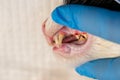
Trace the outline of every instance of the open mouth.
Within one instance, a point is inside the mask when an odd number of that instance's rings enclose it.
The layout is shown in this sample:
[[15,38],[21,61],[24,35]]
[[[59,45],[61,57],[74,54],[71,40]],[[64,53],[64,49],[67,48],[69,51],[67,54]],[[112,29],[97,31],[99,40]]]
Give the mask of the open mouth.
[[48,18],[43,24],[42,26],[42,30],[46,38],[47,42],[51,45],[56,56],[56,58],[60,58],[60,61],[67,63],[74,66],[80,65],[88,61],[102,58],[111,58],[120,56],[120,45],[116,44],[106,40],[93,35],[88,33],[79,31],[80,30],[75,30],[65,26],[60,25],[56,23],[51,20],[49,20],[53,22],[49,22]]
[[58,46],[61,46],[63,44],[68,44],[66,43],[71,44],[80,45],[84,45],[86,42],[88,38],[88,36],[86,32],[82,32],[70,29],[66,27],[64,27],[60,30],[59,30],[57,34],[53,36],[53,43]]
[[[88,48],[91,42],[90,43],[91,39],[91,35],[85,32],[83,32],[76,30],[68,28],[69,27],[62,26],[53,22],[53,24],[57,24],[53,26],[51,25],[47,25],[47,19],[43,24],[42,29],[45,36],[48,42],[52,47],[53,45],[53,51],[60,54],[61,55],[66,57],[70,56],[68,57],[75,55],[75,54],[79,54],[80,52],[80,54],[85,53],[85,50],[86,52]],[[48,28],[52,30],[47,30],[47,26],[51,26],[52,27]],[[54,28],[56,27],[57,29]]]

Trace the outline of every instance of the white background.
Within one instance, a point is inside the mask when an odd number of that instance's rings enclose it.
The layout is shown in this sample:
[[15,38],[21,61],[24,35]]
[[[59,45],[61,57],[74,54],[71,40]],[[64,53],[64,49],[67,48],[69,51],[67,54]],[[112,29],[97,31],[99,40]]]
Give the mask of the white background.
[[44,20],[49,16],[51,11],[56,7],[54,6],[57,6],[63,1],[53,0],[9,0],[0,0],[0,80],[86,80],[88,79],[79,76],[67,69],[61,64],[56,61],[54,57],[51,49],[46,42],[43,36],[41,29],[41,25]]

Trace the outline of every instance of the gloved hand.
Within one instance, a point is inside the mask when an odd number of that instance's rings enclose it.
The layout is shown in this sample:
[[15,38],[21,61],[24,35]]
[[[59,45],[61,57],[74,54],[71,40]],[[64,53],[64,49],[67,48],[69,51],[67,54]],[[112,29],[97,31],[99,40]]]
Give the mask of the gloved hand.
[[117,43],[120,43],[120,12],[111,11],[106,9],[94,7],[79,5],[64,5],[66,6],[61,6],[56,8],[52,13],[52,19],[57,23],[68,27],[82,31],[84,31],[92,34],[103,38]]
[[[117,43],[120,43],[120,35],[119,37],[120,31],[120,12],[116,12],[107,10],[105,9],[93,7],[78,5],[69,5],[65,6],[61,6],[57,8],[52,12],[52,16],[53,20],[59,24],[75,29],[91,33],[92,34],[103,38],[108,40],[113,41]],[[76,69],[76,70],[79,74],[94,78],[100,80],[120,80],[120,58],[114,58],[112,59],[103,59],[91,61],[84,64],[82,66],[78,66]]]
[[79,74],[90,77],[95,79],[102,80],[120,80],[120,58],[114,58],[112,59],[103,59],[91,61],[86,63],[82,65],[77,67],[76,70]]

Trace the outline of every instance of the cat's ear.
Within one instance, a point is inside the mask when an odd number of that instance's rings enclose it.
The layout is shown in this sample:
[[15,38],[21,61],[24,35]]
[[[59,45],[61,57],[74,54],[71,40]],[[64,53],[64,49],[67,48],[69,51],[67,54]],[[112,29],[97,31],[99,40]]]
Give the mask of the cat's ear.
[[120,0],[115,0],[116,2],[120,4]]

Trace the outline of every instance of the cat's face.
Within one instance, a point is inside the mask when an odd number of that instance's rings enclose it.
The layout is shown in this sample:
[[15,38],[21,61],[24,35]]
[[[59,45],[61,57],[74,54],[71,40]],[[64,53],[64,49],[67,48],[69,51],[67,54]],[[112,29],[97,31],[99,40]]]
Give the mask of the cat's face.
[[[63,35],[61,39],[61,34],[59,37],[59,33],[62,32],[62,35],[64,31],[64,35],[74,34],[76,31],[82,35],[83,35],[84,34],[82,32],[77,30],[71,29],[67,27],[60,25],[54,22],[50,19],[47,19],[43,24],[43,32],[45,36],[48,43],[50,44],[53,49],[53,53],[59,61],[63,62],[63,63],[71,65],[73,67],[78,66],[76,65],[80,65],[88,61],[102,58],[109,58],[113,57],[120,56],[119,51],[120,45],[118,45],[116,44],[103,39],[95,36],[88,33],[85,33],[84,35],[88,36],[87,37],[87,41],[85,41],[85,43],[84,40],[85,39],[80,39],[80,42],[83,41],[84,43],[83,44],[76,44],[76,42],[69,42],[66,41],[65,43],[60,41],[60,40],[64,40],[66,39],[63,39]],[[110,49],[113,52],[111,53],[110,54]],[[78,43],[79,43],[79,41],[77,42]]]

